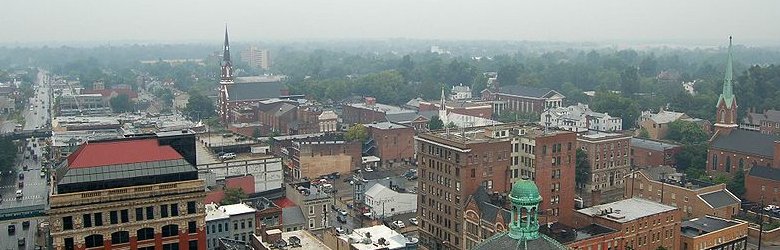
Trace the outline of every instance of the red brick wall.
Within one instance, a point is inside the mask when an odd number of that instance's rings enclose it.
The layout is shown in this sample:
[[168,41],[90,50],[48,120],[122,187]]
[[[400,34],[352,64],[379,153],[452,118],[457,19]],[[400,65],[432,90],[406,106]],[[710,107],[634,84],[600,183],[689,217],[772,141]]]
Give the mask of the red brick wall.
[[[675,166],[676,163],[675,158],[676,154],[682,150],[682,147],[677,147],[663,151],[652,150],[638,147],[633,147],[632,145],[631,150],[632,150],[631,157],[633,166],[645,167],[646,166],[659,166],[663,165],[670,166]],[[667,154],[670,157],[666,157]]]
[[[576,134],[568,132],[561,132],[553,135],[537,137],[535,141],[536,145],[535,159],[536,163],[536,177],[535,182],[543,199],[540,210],[544,211],[544,215],[539,217],[539,223],[555,222],[557,221],[566,225],[571,225],[574,206],[575,180],[574,181],[575,171],[576,147]],[[553,152],[553,145],[560,144],[561,148],[561,152]],[[557,183],[561,187],[556,191],[552,191],[552,185]],[[554,196],[558,197],[558,204],[551,204],[551,200]],[[553,158],[560,159],[560,164],[553,165]],[[560,171],[559,177],[553,178],[554,171]],[[557,208],[557,216],[555,211]]]
[[760,203],[763,195],[763,200],[765,204],[780,204],[780,182],[752,176],[746,174],[745,179],[745,187],[746,191],[744,196],[747,200]]
[[385,113],[380,111],[353,107],[349,105],[344,105],[342,113],[343,117],[342,118],[345,124],[364,123],[368,123],[385,121]]
[[413,128],[400,125],[393,125],[395,128],[387,129],[380,129],[372,127],[368,127],[368,131],[371,138],[375,140],[377,156],[385,162],[392,161],[411,160],[414,156],[414,138],[415,132]]
[[[767,166],[772,166],[773,159],[765,156],[752,155],[736,152],[731,152],[711,147],[708,149],[706,169],[708,173],[723,173],[731,176],[739,170],[739,160],[743,159],[743,169],[746,170],[754,165]],[[731,168],[727,172],[726,162],[730,157]],[[713,156],[717,156],[717,165],[713,160]]]
[[[504,106],[504,110],[515,112],[523,112],[527,113],[531,112],[536,113],[541,113],[544,109],[544,99],[535,99],[525,98],[500,94],[496,94],[496,99],[498,100],[507,101],[506,105]],[[523,110],[522,102],[532,103],[530,104],[533,106],[532,110]],[[514,103],[515,101],[521,104],[515,105]]]
[[[667,249],[679,249],[680,231],[681,218],[679,209],[661,213],[622,223],[618,222],[598,216],[590,216],[578,212],[574,215],[575,227],[580,227],[595,223],[604,226],[614,229],[622,233],[622,241],[619,249],[624,249],[624,246],[632,246],[632,249],[647,249],[651,250],[663,246]],[[661,239],[656,241],[652,240],[652,233],[661,233]],[[639,238],[643,238],[646,243],[639,247]],[[666,237],[667,230],[671,233],[671,237]],[[667,222],[667,218],[673,219]]]
[[565,245],[571,249],[616,249],[614,244],[618,244],[618,246],[624,246],[623,237],[622,239],[623,234],[622,231],[617,231],[605,234],[583,240],[579,241],[572,242]]

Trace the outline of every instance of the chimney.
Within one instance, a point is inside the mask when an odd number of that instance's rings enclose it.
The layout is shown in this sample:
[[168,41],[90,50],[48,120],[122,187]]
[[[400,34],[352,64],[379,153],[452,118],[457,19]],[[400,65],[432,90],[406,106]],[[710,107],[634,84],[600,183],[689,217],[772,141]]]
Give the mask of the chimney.
[[376,104],[376,99],[373,97],[365,97],[365,101],[366,105],[373,106]]
[[261,237],[263,242],[269,243],[268,240],[268,235],[266,231],[267,230],[266,225],[267,224],[263,224],[265,223],[261,224],[260,229]]

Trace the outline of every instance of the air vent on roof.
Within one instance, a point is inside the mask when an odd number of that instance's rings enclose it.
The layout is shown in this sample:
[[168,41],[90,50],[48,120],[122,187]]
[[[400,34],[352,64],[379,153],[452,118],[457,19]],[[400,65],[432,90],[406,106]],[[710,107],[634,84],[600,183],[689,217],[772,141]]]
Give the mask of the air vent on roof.
[[607,215],[609,218],[616,219],[624,219],[625,217],[626,216],[618,213],[611,213]]

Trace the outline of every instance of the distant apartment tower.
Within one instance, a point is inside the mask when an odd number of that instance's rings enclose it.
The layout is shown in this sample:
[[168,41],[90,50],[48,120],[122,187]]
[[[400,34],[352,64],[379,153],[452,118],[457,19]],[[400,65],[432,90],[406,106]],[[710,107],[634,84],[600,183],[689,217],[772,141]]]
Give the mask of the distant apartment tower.
[[270,66],[270,62],[269,51],[266,49],[260,49],[254,46],[252,46],[245,50],[240,53],[242,61],[248,64],[252,67],[258,68],[259,69],[268,70]]
[[[464,221],[462,208],[466,205],[467,198],[481,187],[487,192],[502,195],[508,193],[512,182],[521,181],[522,173],[531,178],[540,187],[539,192],[545,201],[540,206],[539,223],[569,222],[572,217],[574,205],[574,165],[576,137],[572,132],[552,130],[547,131],[539,127],[519,124],[507,124],[505,125],[468,128],[460,131],[440,131],[422,134],[416,137],[420,182],[419,186],[418,205],[420,244],[429,249],[464,249],[466,244],[461,233]],[[519,154],[522,150],[528,155],[522,162]]]
[[161,137],[143,137],[104,141],[96,141],[83,144],[56,169],[49,199],[51,208],[48,212],[54,249],[195,249],[206,250],[205,214],[203,205],[205,194],[204,180],[198,180],[197,169],[186,160],[187,140],[195,141],[190,133],[190,137],[176,138],[168,143]]

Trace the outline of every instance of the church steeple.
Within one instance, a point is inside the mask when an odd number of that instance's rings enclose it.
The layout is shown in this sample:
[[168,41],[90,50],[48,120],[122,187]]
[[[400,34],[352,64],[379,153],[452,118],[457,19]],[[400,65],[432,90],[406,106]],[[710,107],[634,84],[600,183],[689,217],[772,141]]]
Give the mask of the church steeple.
[[225,31],[224,43],[223,48],[223,55],[221,67],[222,68],[221,73],[221,83],[232,83],[233,79],[232,70],[232,64],[230,56],[230,50],[227,25]]
[[733,92],[733,60],[732,37],[729,37],[728,57],[726,66],[722,92],[719,97],[716,106],[716,121],[715,126],[716,130],[728,133],[732,128],[736,128],[738,126],[736,122],[737,108],[736,98]]

